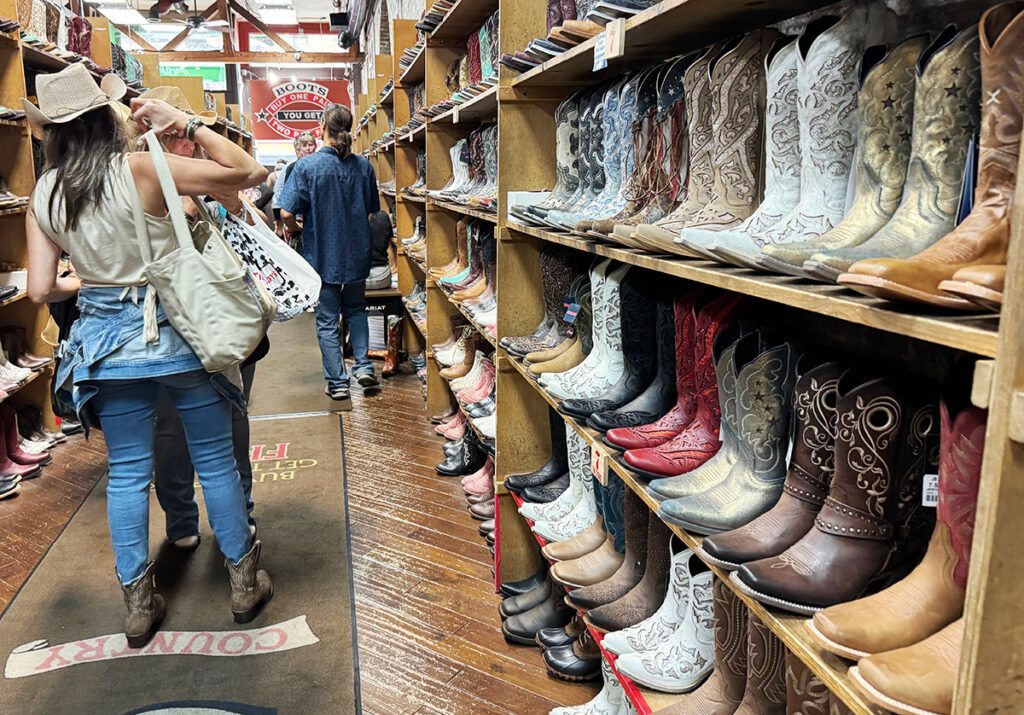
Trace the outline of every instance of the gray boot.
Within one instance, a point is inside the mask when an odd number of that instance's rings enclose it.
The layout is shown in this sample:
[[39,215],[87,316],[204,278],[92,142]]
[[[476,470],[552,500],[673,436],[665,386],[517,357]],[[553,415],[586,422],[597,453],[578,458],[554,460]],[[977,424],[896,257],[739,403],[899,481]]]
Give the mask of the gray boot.
[[257,568],[261,549],[261,542],[256,540],[247,554],[235,566],[225,559],[229,574],[231,589],[231,608],[236,623],[247,623],[257,616],[264,604],[270,601],[273,595],[273,585],[267,572]]
[[121,585],[127,612],[125,619],[124,631],[130,648],[141,648],[149,642],[163,618],[165,613],[165,603],[163,597],[155,593],[154,563],[150,561],[142,575],[130,585]]

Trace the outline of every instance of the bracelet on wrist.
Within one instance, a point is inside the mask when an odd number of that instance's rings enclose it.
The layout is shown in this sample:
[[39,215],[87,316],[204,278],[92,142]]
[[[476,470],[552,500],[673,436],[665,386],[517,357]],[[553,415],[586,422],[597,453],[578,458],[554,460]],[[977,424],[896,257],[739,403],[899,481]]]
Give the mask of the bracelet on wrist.
[[185,130],[185,138],[189,141],[193,141],[196,133],[202,125],[202,121],[200,117],[196,116],[190,119],[186,125]]

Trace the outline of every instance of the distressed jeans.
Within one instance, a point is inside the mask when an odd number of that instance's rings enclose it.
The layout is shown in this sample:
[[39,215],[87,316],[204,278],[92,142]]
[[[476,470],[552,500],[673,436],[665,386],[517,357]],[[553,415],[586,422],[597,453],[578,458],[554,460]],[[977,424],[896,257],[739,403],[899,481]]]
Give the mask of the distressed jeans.
[[349,387],[349,380],[342,351],[340,318],[344,319],[348,326],[354,356],[353,375],[373,372],[373,365],[369,358],[369,327],[365,296],[365,280],[356,283],[338,284],[323,283],[319,297],[319,304],[316,310],[316,331],[322,357],[324,377],[329,387]]
[[130,380],[94,381],[97,391],[92,400],[108,449],[109,475],[107,490],[108,521],[118,576],[122,584],[131,584],[141,576],[149,560],[149,490],[153,477],[155,421],[159,390],[165,388],[181,419],[191,460],[199,477],[209,520],[223,555],[233,563],[239,562],[249,549],[250,537],[244,498],[233,449],[231,427],[232,404],[213,387],[207,372],[195,371],[164,377]]
[[[199,510],[195,497],[195,470],[189,457],[186,438],[182,423],[167,391],[161,388],[157,404],[154,472],[156,495],[165,516],[165,529],[168,540],[172,541],[199,534]],[[252,469],[250,458],[250,428],[247,414],[236,408],[232,408],[232,436],[233,448],[245,500],[248,523],[253,526]],[[256,362],[241,368],[243,393],[248,403],[256,367]]]

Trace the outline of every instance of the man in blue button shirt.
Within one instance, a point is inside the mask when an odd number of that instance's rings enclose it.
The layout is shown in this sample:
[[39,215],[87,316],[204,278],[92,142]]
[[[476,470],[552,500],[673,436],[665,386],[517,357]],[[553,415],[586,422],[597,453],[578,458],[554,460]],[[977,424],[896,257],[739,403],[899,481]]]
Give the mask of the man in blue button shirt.
[[354,355],[353,376],[364,389],[380,387],[368,354],[369,334],[365,295],[365,283],[370,270],[371,238],[369,215],[380,210],[378,190],[374,170],[366,158],[351,153],[352,114],[346,106],[334,105],[325,110],[321,126],[324,145],[319,151],[296,162],[287,179],[280,201],[282,219],[289,230],[303,232],[303,255],[319,274],[323,282],[316,317],[316,326],[326,383],[325,393],[335,400],[349,399],[349,378],[346,372],[340,341],[339,316],[348,323]]

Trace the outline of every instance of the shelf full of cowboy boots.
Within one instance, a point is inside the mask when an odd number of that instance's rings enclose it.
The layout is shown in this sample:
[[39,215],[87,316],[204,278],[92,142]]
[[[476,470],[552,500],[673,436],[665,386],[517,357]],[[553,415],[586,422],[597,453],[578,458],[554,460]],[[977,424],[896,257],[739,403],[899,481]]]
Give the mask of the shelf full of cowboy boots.
[[495,117],[497,111],[498,95],[498,86],[494,85],[467,101],[450,109],[442,114],[430,119],[428,123],[449,123],[453,124],[481,122]]
[[478,210],[458,204],[434,199],[430,201],[430,204],[463,215],[492,223],[497,223],[497,214]]
[[495,0],[457,0],[451,7],[443,18],[429,34],[428,44],[443,40],[461,40],[481,26],[485,20],[498,10],[499,3]]
[[468,136],[459,139],[453,143],[445,158],[450,162],[450,180],[443,187],[426,192],[433,202],[466,206],[469,210],[452,209],[471,216],[477,213],[494,212],[492,218],[484,219],[496,224],[497,205],[498,164],[497,157],[498,127],[495,123],[484,125],[469,132]]
[[400,84],[406,87],[419,82],[423,82],[425,70],[425,44],[418,44],[414,48],[410,48],[403,56],[403,60],[408,60],[407,64],[401,63],[403,67],[399,80]]
[[[443,343],[431,345],[431,354],[439,369],[439,377],[447,382],[448,388],[454,398],[457,411],[439,432],[445,435],[448,440],[460,439],[468,428],[475,434],[487,456],[493,459],[496,430],[496,389],[493,351],[477,342],[473,328],[458,320],[452,320],[452,332]],[[492,484],[493,475],[489,475],[488,483]]]
[[[744,0],[666,0],[656,3],[643,1],[622,4],[634,12],[641,7],[645,9],[625,19],[625,41],[627,52],[623,56],[608,61],[608,70],[600,73],[594,71],[594,48],[599,37],[603,42],[602,27],[612,18],[606,13],[587,14],[584,19],[567,18],[564,27],[551,27],[548,41],[567,49],[522,74],[511,82],[513,87],[570,87],[590,84],[609,75],[697,48],[713,39],[725,37],[780,21],[829,4],[829,0],[765,0],[754,5]],[[588,3],[586,8],[603,3]]]
[[492,347],[496,347],[497,301],[497,265],[496,242],[493,225],[470,219],[462,219],[456,225],[456,250],[454,258],[445,265],[428,269],[427,275],[434,279],[434,283],[447,300]]

